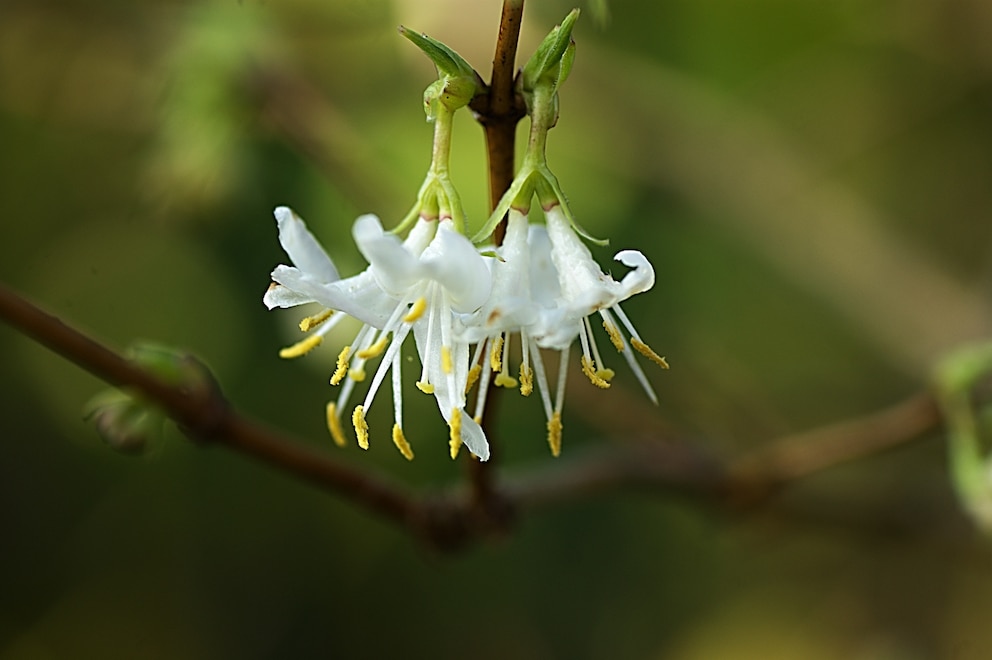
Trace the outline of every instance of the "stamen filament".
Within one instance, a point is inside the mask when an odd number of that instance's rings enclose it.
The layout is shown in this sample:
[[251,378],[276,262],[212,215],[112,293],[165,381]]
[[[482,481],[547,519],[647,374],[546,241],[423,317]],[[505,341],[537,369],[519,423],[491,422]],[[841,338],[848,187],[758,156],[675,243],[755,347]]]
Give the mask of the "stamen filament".
[[554,411],[560,415],[563,406],[567,376],[568,360],[570,352],[570,345],[566,345],[564,349],[561,350],[558,374],[558,381],[556,393],[555,407]]
[[[481,365],[482,371],[477,393],[474,420],[481,424],[482,415],[484,411],[488,393],[490,380],[492,373],[492,360],[484,359]],[[480,344],[486,344],[489,340],[483,340]]]
[[[433,338],[436,331],[435,324],[435,311],[437,307],[434,297],[434,287],[433,283],[429,286],[432,303],[430,311],[427,321],[427,331],[425,343],[425,350],[420,356],[422,364],[421,376],[417,384],[418,389],[428,394],[434,393],[434,387],[430,383],[428,376],[428,370],[430,363],[430,351],[432,346],[434,346]],[[422,300],[426,306],[426,297],[422,297],[417,301]],[[423,309],[417,317],[418,319],[423,313]]]
[[549,421],[552,416],[552,407],[546,372],[543,363],[543,359],[541,355],[540,350],[535,341],[532,340],[528,342],[529,350],[532,355],[534,368],[537,378],[538,389],[540,394],[546,417]]
[[[646,377],[643,370],[636,359],[635,351],[626,350],[627,344],[622,335],[619,335],[621,341],[624,348],[621,352],[635,376],[652,402],[656,405],[659,403],[657,397]],[[608,323],[613,324],[614,322],[608,310],[601,310],[601,314],[604,318],[604,324]]]
[[593,334],[589,318],[585,317],[583,321],[588,337],[589,342],[591,346],[596,368],[595,372],[598,377],[607,382],[608,382],[614,377],[615,373],[613,370],[606,367],[598,348],[598,345]]

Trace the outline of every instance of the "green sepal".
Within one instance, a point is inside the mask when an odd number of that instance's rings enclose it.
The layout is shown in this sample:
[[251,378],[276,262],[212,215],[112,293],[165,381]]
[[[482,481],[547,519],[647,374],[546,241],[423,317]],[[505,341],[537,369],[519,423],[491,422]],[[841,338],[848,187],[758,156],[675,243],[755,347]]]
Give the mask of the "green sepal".
[[541,167],[542,179],[537,188],[537,194],[543,208],[548,209],[559,204],[565,216],[572,228],[580,237],[598,246],[605,246],[609,245],[609,239],[598,239],[585,230],[576,220],[558,181],[554,174],[545,166]]
[[477,245],[487,240],[512,206],[516,208],[526,215],[529,211],[534,191],[535,182],[534,178],[539,175],[536,170],[532,169],[525,171],[526,165],[516,176],[507,190],[501,198],[485,223],[470,240]]

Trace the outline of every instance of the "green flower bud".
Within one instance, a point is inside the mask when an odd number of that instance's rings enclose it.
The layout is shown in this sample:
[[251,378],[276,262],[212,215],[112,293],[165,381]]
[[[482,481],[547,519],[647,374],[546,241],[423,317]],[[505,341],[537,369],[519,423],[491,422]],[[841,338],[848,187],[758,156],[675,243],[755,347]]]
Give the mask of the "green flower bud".
[[439,78],[425,90],[424,101],[428,121],[432,121],[438,115],[438,104],[442,105],[451,112],[465,106],[479,93],[484,92],[485,86],[477,72],[456,52],[444,44],[424,34],[415,32],[403,26],[399,26],[400,33],[420,48],[431,60],[435,65]]

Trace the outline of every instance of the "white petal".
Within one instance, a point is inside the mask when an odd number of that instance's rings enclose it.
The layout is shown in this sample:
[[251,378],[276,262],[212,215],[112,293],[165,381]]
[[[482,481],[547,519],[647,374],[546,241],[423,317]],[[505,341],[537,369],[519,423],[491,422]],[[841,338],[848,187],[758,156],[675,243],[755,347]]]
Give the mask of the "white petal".
[[339,274],[332,261],[320,244],[307,228],[303,220],[288,207],[280,206],[275,209],[274,214],[277,221],[280,243],[294,265],[303,271],[315,277],[320,281],[329,282],[339,279]]
[[461,438],[465,446],[476,456],[483,462],[487,461],[490,456],[490,450],[486,436],[481,426],[474,421],[475,420],[462,410],[461,421]]
[[492,277],[485,260],[467,238],[452,228],[449,220],[440,223],[434,239],[422,254],[420,261],[427,276],[441,284],[445,289],[455,311],[462,313],[474,311],[483,305],[490,296],[492,285]]
[[413,255],[419,257],[435,235],[438,225],[438,221],[428,220],[420,218],[416,223],[409,233],[407,237],[403,242],[404,247]]
[[422,272],[417,257],[409,251],[395,235],[385,233],[377,216],[369,214],[358,217],[353,228],[353,237],[360,251],[369,263],[373,274],[381,287],[388,293],[396,297],[403,297],[412,284],[422,278]]
[[396,305],[396,301],[384,293],[377,284],[375,279],[367,269],[358,275],[328,284],[319,281],[296,268],[285,266],[278,266],[272,273],[272,279],[300,296],[318,302],[328,308],[343,312],[367,324],[381,329]]
[[545,225],[533,225],[529,227],[528,243],[530,248],[529,253],[530,288],[533,299],[540,305],[550,308],[558,304],[561,294],[558,272],[554,265],[551,255],[552,245]]
[[636,250],[622,250],[615,255],[614,259],[634,270],[626,274],[621,282],[622,294],[619,302],[639,293],[647,291],[652,288],[655,282],[655,273],[653,267],[647,258],[640,252]]
[[282,308],[287,308],[309,303],[316,301],[313,298],[278,284],[271,284],[263,296],[263,302],[270,310],[277,307]]
[[558,206],[546,212],[548,233],[552,246],[551,256],[558,273],[563,297],[574,310],[584,316],[594,311],[612,305],[616,300],[616,295],[619,291],[619,285],[610,277],[604,274],[586,246],[576,234]]
[[577,337],[582,327],[581,322],[582,317],[576,317],[568,313],[567,309],[560,307],[544,310],[540,315],[538,321],[531,326],[528,331],[540,347],[556,350],[562,350],[571,344]]

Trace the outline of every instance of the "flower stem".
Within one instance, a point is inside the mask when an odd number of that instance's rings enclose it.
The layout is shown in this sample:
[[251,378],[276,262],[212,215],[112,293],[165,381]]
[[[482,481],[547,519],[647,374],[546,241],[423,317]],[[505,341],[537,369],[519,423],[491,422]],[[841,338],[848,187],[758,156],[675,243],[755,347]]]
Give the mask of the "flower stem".
[[[479,96],[469,104],[484,130],[487,152],[490,198],[490,208],[494,210],[504,192],[508,189],[514,177],[515,155],[514,150],[517,123],[527,114],[524,105],[514,89],[515,61],[525,0],[504,0],[498,37],[494,56],[492,76],[487,93]],[[492,235],[497,245],[501,244],[506,225],[501,223]]]

